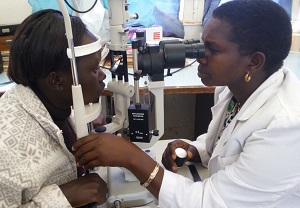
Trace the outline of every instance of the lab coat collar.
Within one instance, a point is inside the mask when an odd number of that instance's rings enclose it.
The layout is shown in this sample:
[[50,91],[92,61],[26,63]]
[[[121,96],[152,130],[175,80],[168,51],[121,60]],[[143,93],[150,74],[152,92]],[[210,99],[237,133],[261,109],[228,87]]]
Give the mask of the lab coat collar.
[[[214,164],[218,161],[215,158],[220,154],[224,145],[230,137],[230,136],[239,122],[247,120],[260,109],[263,104],[275,93],[277,92],[279,88],[283,83],[286,71],[281,69],[272,75],[263,83],[259,87],[247,100],[239,112],[223,132],[223,133],[216,146],[213,151],[209,164],[210,173],[216,172],[213,167],[217,168],[217,164]],[[221,115],[226,109],[228,104],[224,104],[224,102],[229,102],[232,96],[232,94],[228,88],[225,88],[219,96],[219,103],[212,108],[212,114],[220,118],[215,121],[213,125],[216,126],[218,121],[219,123],[223,116]],[[218,137],[217,132],[219,131],[215,131],[213,136],[216,138]]]
[[255,90],[242,107],[238,114],[235,116],[237,117],[237,121],[243,121],[247,120],[262,107],[267,100],[278,91],[284,80],[285,75],[283,69],[280,69],[280,70],[276,72],[272,75]]
[[[223,87],[215,90],[217,91],[215,92],[218,97],[219,98],[217,103],[211,108],[212,116],[213,119],[209,125],[208,130],[209,134],[207,136],[210,138],[206,141],[210,143],[206,146],[211,148],[206,151],[210,154],[212,154],[214,145],[217,142],[221,126],[219,125],[223,125],[222,121],[224,118],[228,103],[229,102],[232,95],[228,88]],[[222,89],[224,89],[225,93],[218,94]]]

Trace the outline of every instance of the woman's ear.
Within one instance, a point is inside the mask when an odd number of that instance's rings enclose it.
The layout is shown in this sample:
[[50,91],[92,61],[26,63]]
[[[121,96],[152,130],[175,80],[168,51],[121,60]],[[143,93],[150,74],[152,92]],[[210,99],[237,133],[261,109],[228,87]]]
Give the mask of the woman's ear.
[[49,87],[50,88],[54,90],[61,91],[64,89],[62,82],[63,79],[62,78],[60,73],[56,72],[50,72],[47,77],[47,83]]
[[264,54],[265,53],[260,52],[256,52],[252,54],[251,53],[250,61],[249,65],[248,65],[250,73],[253,72],[251,73],[258,71],[256,70],[260,70],[263,69],[265,62],[266,58]]

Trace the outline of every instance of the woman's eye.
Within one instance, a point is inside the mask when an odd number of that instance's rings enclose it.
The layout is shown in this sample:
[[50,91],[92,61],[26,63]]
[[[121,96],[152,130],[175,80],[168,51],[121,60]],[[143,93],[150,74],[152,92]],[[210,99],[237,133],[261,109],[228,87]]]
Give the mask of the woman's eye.
[[95,69],[95,71],[101,70],[99,69],[101,68],[99,64]]
[[212,48],[210,48],[208,49],[210,54],[213,55],[217,53],[218,51]]

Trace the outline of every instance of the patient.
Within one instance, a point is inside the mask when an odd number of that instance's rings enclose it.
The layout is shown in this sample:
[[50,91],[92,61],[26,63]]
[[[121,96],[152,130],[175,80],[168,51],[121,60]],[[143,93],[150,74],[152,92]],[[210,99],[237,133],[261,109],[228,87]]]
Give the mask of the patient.
[[[107,185],[97,174],[89,174],[81,177],[83,169],[77,167],[70,147],[77,139],[72,127],[72,123],[70,118],[72,101],[71,85],[73,84],[70,63],[66,51],[68,46],[65,31],[63,16],[59,11],[51,10],[43,10],[29,16],[18,28],[14,36],[10,51],[8,75],[16,84],[0,98],[0,207],[48,207],[57,208],[82,206],[94,202],[101,204],[106,201]],[[76,59],[79,81],[82,86],[85,103],[97,102],[105,86],[103,80],[107,77],[98,67],[101,57],[101,49],[100,51]],[[92,43],[98,40],[86,28],[80,19],[76,17],[71,17],[75,47],[76,46]]]

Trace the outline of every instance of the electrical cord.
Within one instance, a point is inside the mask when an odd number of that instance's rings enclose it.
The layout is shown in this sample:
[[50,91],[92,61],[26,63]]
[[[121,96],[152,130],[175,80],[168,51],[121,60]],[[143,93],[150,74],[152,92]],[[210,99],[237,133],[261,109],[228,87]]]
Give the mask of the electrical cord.
[[91,8],[85,11],[81,11],[77,10],[71,6],[67,0],[64,0],[65,2],[68,6],[70,8],[74,11],[78,13],[86,13],[92,10],[95,6],[98,0],[95,0],[95,1]]
[[172,75],[190,66],[194,64],[197,60],[194,60],[193,62],[183,67],[178,69],[171,73],[169,74],[171,75],[166,74],[168,75],[164,75],[164,77],[167,77]]
[[[177,73],[182,70],[194,64],[197,60],[194,60],[193,62],[183,67],[176,70],[169,74],[163,76],[166,77],[171,76],[176,73]],[[100,68],[109,70],[110,72],[111,68],[107,67],[103,65],[104,66],[100,66]],[[129,73],[128,74],[128,75],[132,76],[135,74]],[[120,60],[120,59],[121,58],[117,59]]]

